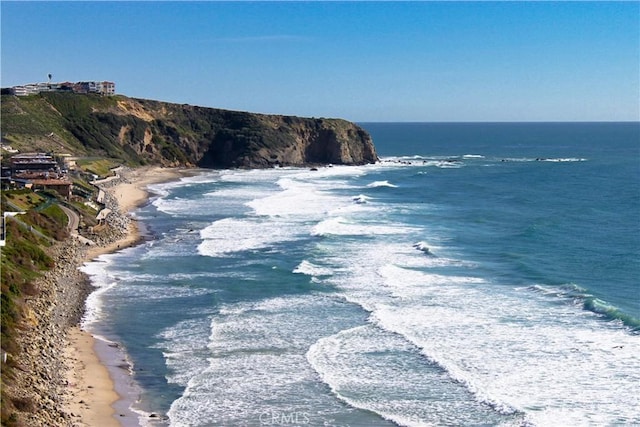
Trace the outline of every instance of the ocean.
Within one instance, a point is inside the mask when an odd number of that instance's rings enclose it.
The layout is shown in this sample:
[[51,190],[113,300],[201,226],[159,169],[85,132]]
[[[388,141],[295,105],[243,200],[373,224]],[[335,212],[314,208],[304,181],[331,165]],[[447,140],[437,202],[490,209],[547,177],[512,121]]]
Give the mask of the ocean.
[[634,123],[362,123],[373,139],[381,159],[376,165],[256,170],[213,170],[150,187],[155,196],[134,214],[145,227],[150,239],[138,246],[103,256],[83,267],[98,289],[88,298],[84,327],[117,345],[130,367],[139,424],[154,426],[250,426],[275,425],[344,426],[591,426],[640,425],[640,125]]

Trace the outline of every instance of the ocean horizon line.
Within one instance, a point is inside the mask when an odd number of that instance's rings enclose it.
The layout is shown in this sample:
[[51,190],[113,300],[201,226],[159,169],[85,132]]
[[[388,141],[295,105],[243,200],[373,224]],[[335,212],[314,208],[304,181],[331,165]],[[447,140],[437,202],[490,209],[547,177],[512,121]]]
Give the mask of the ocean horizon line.
[[401,124],[405,125],[416,124],[491,124],[636,124],[640,125],[640,119],[635,121],[609,121],[605,120],[597,121],[567,121],[563,120],[553,121],[552,120],[548,121],[542,120],[538,121],[534,120],[528,121],[464,121],[466,120],[458,121],[390,121],[354,120],[353,122],[357,124]]

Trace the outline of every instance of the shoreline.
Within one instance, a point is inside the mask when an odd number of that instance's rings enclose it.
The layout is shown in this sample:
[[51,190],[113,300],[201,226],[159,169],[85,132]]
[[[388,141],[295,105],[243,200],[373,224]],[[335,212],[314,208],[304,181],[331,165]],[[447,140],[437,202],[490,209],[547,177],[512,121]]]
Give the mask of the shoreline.
[[[69,394],[64,406],[64,411],[73,415],[76,420],[74,426],[139,426],[138,414],[129,408],[136,398],[130,391],[132,384],[122,384],[127,378],[131,379],[130,371],[123,369],[123,361],[118,346],[93,334],[91,330],[85,330],[81,323],[69,328],[64,353],[68,368],[66,373]],[[148,202],[151,193],[146,189],[149,185],[177,180],[187,175],[187,169],[152,167],[142,167],[121,172],[119,177],[99,187],[105,191],[114,218],[124,230],[117,238],[87,248],[80,265],[96,260],[100,255],[109,254],[141,243],[144,239],[137,221],[130,216],[132,211]],[[85,298],[82,302],[84,311]],[[97,289],[92,287],[92,292]]]

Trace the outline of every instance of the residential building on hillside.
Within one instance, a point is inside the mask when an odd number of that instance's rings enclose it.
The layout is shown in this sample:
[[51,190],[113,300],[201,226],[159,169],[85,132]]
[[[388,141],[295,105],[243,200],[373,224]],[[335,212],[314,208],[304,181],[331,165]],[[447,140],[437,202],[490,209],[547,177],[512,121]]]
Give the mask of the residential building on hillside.
[[71,197],[73,188],[73,184],[65,172],[60,167],[57,161],[51,154],[45,153],[25,153],[10,157],[11,171],[10,177],[3,177],[20,185],[35,189],[49,189],[57,192],[67,199]]
[[10,162],[13,176],[20,173],[45,173],[58,172],[59,170],[58,164],[55,160],[52,155],[45,153],[25,153],[21,154],[15,155],[10,158]]
[[107,96],[114,95],[115,93],[115,83],[107,81],[83,81],[74,83],[70,82],[53,83],[49,82],[37,83],[32,83],[24,85],[14,86],[8,89],[16,96],[24,96],[36,94],[43,92],[63,92],[86,93],[96,93]]

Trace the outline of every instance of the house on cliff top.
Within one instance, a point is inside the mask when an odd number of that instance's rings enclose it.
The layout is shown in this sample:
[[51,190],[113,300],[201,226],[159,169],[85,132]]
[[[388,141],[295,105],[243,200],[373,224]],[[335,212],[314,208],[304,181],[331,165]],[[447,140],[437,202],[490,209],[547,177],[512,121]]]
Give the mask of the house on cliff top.
[[95,93],[107,96],[115,95],[115,83],[108,81],[83,81],[74,83],[70,82],[63,82],[55,83],[49,82],[33,83],[15,86],[7,89],[9,93],[18,96],[25,96],[37,94],[44,92],[70,92],[82,94]]

